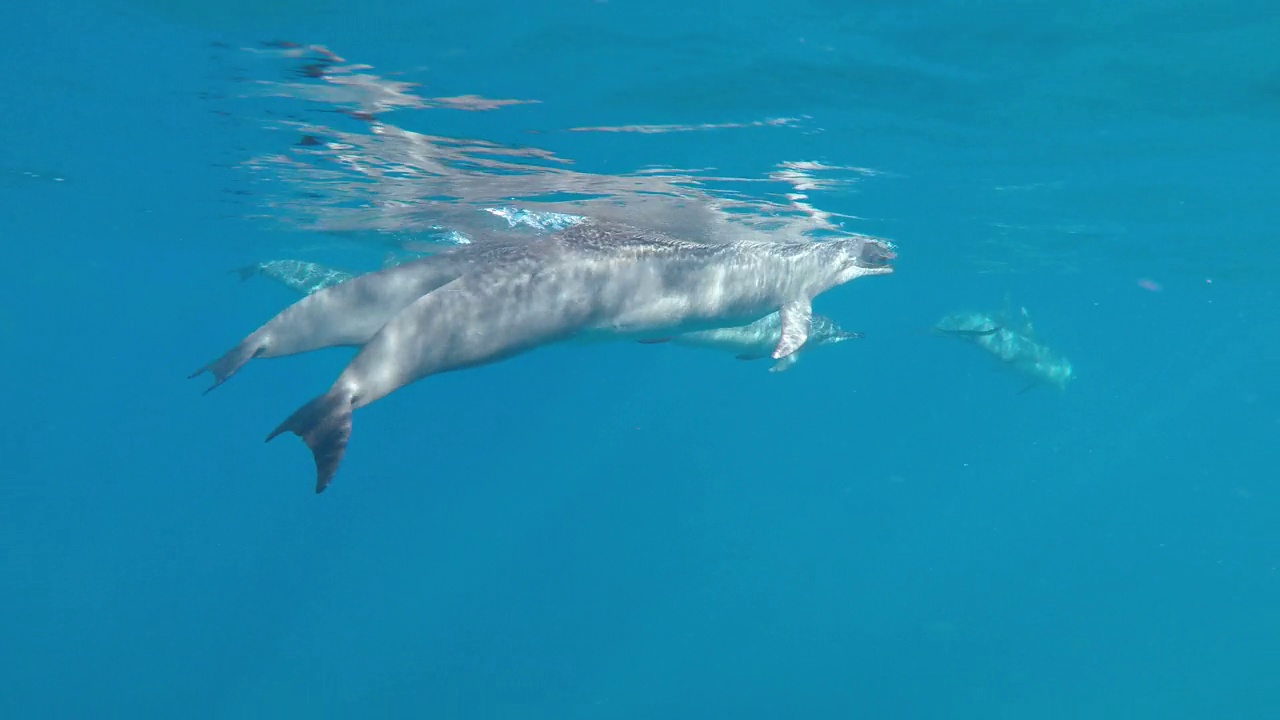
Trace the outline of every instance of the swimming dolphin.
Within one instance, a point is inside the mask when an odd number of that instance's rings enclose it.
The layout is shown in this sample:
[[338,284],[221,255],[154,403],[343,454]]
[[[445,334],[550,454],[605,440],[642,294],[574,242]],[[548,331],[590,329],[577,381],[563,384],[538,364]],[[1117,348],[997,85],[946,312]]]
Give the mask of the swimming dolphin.
[[[780,340],[782,333],[781,313],[775,312],[747,325],[704,330],[681,334],[673,337],[639,341],[646,344],[668,342],[679,345],[730,351],[740,360],[755,360],[767,357]],[[811,326],[808,339],[798,351],[779,360],[770,368],[770,372],[780,372],[788,369],[798,362],[800,356],[816,347],[862,338],[862,333],[843,330],[834,320],[815,314],[811,319]]]
[[[244,282],[257,275],[271,279],[303,296],[346,282],[358,276],[358,274],[331,266],[297,259],[275,259],[263,261],[233,270]],[[382,268],[392,267],[422,257],[425,253],[414,254],[408,257],[403,257],[393,253],[387,253],[382,262]]]
[[1023,393],[1042,383],[1063,389],[1076,376],[1071,362],[1039,342],[1026,309],[1021,307],[1017,313],[1011,313],[1007,307],[996,316],[976,312],[956,313],[944,317],[934,327],[934,332],[959,338],[972,343],[992,354],[1002,363],[1029,378],[1029,383],[1018,392]]
[[342,283],[355,278],[354,274],[328,266],[300,260],[288,259],[268,260],[234,270],[244,282],[258,274],[274,280],[304,296]]
[[462,245],[442,250],[411,261],[392,265],[311,292],[276,315],[221,356],[190,374],[192,379],[207,371],[213,375],[215,381],[205,390],[206,394],[223,383],[253,358],[281,357],[330,347],[363,345],[397,313],[419,297],[457,278],[472,268],[499,263],[508,257],[518,257],[531,242],[527,240],[496,240],[491,242]]
[[[267,436],[267,442],[288,431],[300,436],[312,451],[316,467],[316,493],[323,492],[336,473],[351,433],[352,412],[427,376],[498,362],[548,344],[573,338],[649,338],[748,323],[778,310],[782,331],[771,356],[781,360],[803,347],[811,330],[811,301],[818,294],[862,276],[888,274],[896,254],[886,243],[861,237],[819,242],[774,242],[740,241],[708,245],[612,224],[595,222],[576,225],[486,267],[476,266],[438,288],[422,294],[388,320],[362,347],[327,391],[299,408]],[[363,291],[379,297],[390,295],[379,286],[399,282],[394,278],[374,273]],[[358,283],[363,277],[307,297],[314,298]],[[307,332],[337,334],[307,323]]]
[[[781,313],[774,312],[748,325],[687,333],[668,338],[639,341],[645,344],[668,342],[678,345],[713,349],[731,352],[740,360],[754,360],[766,357],[777,344],[781,334]],[[350,273],[328,266],[300,260],[285,259],[264,261],[238,270],[244,279],[258,273],[268,277],[303,295],[315,292],[355,277]],[[816,347],[862,338],[862,333],[843,330],[835,321],[816,314],[812,319],[809,339],[800,351],[778,361],[771,367],[770,372],[784,371],[796,363],[801,355]],[[398,261],[393,255],[383,262],[388,265]]]

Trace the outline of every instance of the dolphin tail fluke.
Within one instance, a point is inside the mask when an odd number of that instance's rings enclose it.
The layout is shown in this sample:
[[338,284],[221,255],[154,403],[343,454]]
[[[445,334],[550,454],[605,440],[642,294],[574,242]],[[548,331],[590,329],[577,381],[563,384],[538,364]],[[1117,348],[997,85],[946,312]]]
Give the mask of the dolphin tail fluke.
[[207,371],[213,375],[215,381],[202,394],[206,394],[223,383],[233,375],[250,360],[257,356],[265,349],[265,345],[255,334],[246,338],[218,359],[197,369],[189,375],[187,379],[193,379]]
[[324,491],[336,473],[345,451],[351,431],[352,411],[351,393],[335,387],[299,408],[282,423],[266,438],[267,442],[286,432],[291,432],[299,436],[312,451],[316,468],[316,479],[315,492],[319,494]]

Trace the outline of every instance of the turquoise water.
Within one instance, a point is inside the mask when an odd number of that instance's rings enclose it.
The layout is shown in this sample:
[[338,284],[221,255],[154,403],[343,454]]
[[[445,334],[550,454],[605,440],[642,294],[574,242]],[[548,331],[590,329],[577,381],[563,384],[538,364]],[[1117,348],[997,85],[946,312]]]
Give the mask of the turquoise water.
[[[741,4],[598,2],[523,4],[66,2],[0,8],[4,103],[0,105],[0,234],[5,246],[0,335],[8,396],[0,414],[0,714],[6,717],[979,718],[1268,718],[1280,716],[1280,500],[1271,461],[1280,418],[1276,157],[1280,157],[1280,12],[1270,2]],[[755,233],[767,219],[817,234],[854,231],[891,239],[899,254],[894,275],[861,279],[819,297],[814,308],[866,338],[817,351],[785,374],[721,353],[627,343],[548,347],[504,363],[430,378],[361,411],[335,485],[317,497],[307,449],[293,437],[261,441],[297,405],[326,388],[351,354],[340,349],[254,363],[212,394],[186,376],[296,298],[288,289],[231,272],[269,258],[300,258],[355,270],[373,270],[456,206],[567,204],[570,190],[638,203],[720,199]],[[1065,389],[1034,387],[972,345],[928,332],[950,312],[999,312],[1007,300],[1032,318],[1038,340],[1069,359],[1077,376]],[[431,136],[415,156],[372,137],[371,107],[383,133]],[[366,89],[416,82],[393,108]],[[339,55],[319,78],[300,71],[321,52]]]

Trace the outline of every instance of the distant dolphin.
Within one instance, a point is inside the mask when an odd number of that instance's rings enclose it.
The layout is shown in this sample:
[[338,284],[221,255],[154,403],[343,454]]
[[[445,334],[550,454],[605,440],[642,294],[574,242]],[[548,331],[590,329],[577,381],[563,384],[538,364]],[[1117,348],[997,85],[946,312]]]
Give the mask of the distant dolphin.
[[[739,241],[708,245],[606,223],[584,222],[491,263],[477,263],[438,289],[424,293],[393,315],[360,349],[328,391],[302,406],[267,436],[268,441],[287,431],[300,436],[314,453],[317,494],[325,489],[337,471],[350,435],[352,411],[370,404],[404,386],[431,375],[494,363],[545,345],[574,338],[649,338],[748,323],[779,310],[782,332],[771,356],[779,360],[801,349],[810,334],[812,297],[858,277],[891,273],[895,254],[887,244],[861,237],[819,242],[767,242]],[[372,273],[304,298],[303,302],[362,283],[360,292],[377,298],[400,297],[397,286],[405,282],[389,272],[415,265],[411,263],[378,273]],[[315,324],[309,317],[295,325],[282,313],[272,331],[295,340],[293,347],[318,344],[300,341],[310,335],[353,337]],[[356,322],[362,328],[369,323],[367,314]],[[340,316],[327,321],[342,324]]]
[[1016,371],[1029,378],[1031,382],[1018,392],[1023,393],[1042,383],[1063,389],[1076,375],[1070,361],[1038,342],[1026,309],[1021,307],[1015,315],[1007,308],[994,318],[987,314],[972,312],[947,315],[933,328],[937,333],[960,338],[979,346]]
[[[646,344],[669,342],[684,346],[707,348],[732,352],[740,361],[766,358],[781,338],[781,313],[774,312],[748,325],[699,331],[666,338],[639,341]],[[265,261],[237,270],[244,279],[260,273],[303,295],[318,291],[353,278],[353,274],[328,266],[299,260],[286,259]],[[800,351],[778,361],[771,367],[770,372],[784,371],[796,363],[801,355],[816,347],[862,338],[863,333],[846,331],[833,321],[821,315],[813,315],[809,339]],[[395,258],[390,256],[385,264],[395,264]]]
[[[244,282],[258,275],[271,279],[301,295],[305,296],[348,281],[358,276],[358,274],[331,266],[297,259],[273,259],[238,268],[233,270]],[[412,260],[420,259],[425,253],[416,254],[410,257],[402,257],[392,253],[388,253],[381,264],[383,269],[403,264]]]
[[[781,338],[782,332],[782,321],[780,312],[774,312],[754,322],[744,326],[711,329],[682,334],[667,338],[639,341],[646,344],[668,342],[679,345],[729,351],[741,360],[754,360],[768,357]],[[788,369],[798,362],[800,356],[819,346],[863,338],[863,333],[842,330],[836,322],[823,316],[813,315],[811,321],[811,327],[808,339],[798,351],[779,360],[770,368],[770,372],[780,372]]]
[[234,270],[242,280],[247,280],[258,274],[277,281],[292,290],[304,296],[342,283],[352,279],[356,275],[331,267],[306,261],[290,259],[264,261]]

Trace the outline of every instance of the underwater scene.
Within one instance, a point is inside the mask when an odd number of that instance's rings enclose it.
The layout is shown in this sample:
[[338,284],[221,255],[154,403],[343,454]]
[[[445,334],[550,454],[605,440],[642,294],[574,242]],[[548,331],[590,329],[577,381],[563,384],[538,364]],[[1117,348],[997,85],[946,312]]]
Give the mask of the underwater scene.
[[1280,6],[1259,1],[716,3],[568,0],[543,4],[313,0],[67,0],[2,7],[0,368],[9,381],[0,427],[0,717],[15,718],[1080,719],[1280,719],[1280,476],[1269,461],[1280,444]]

